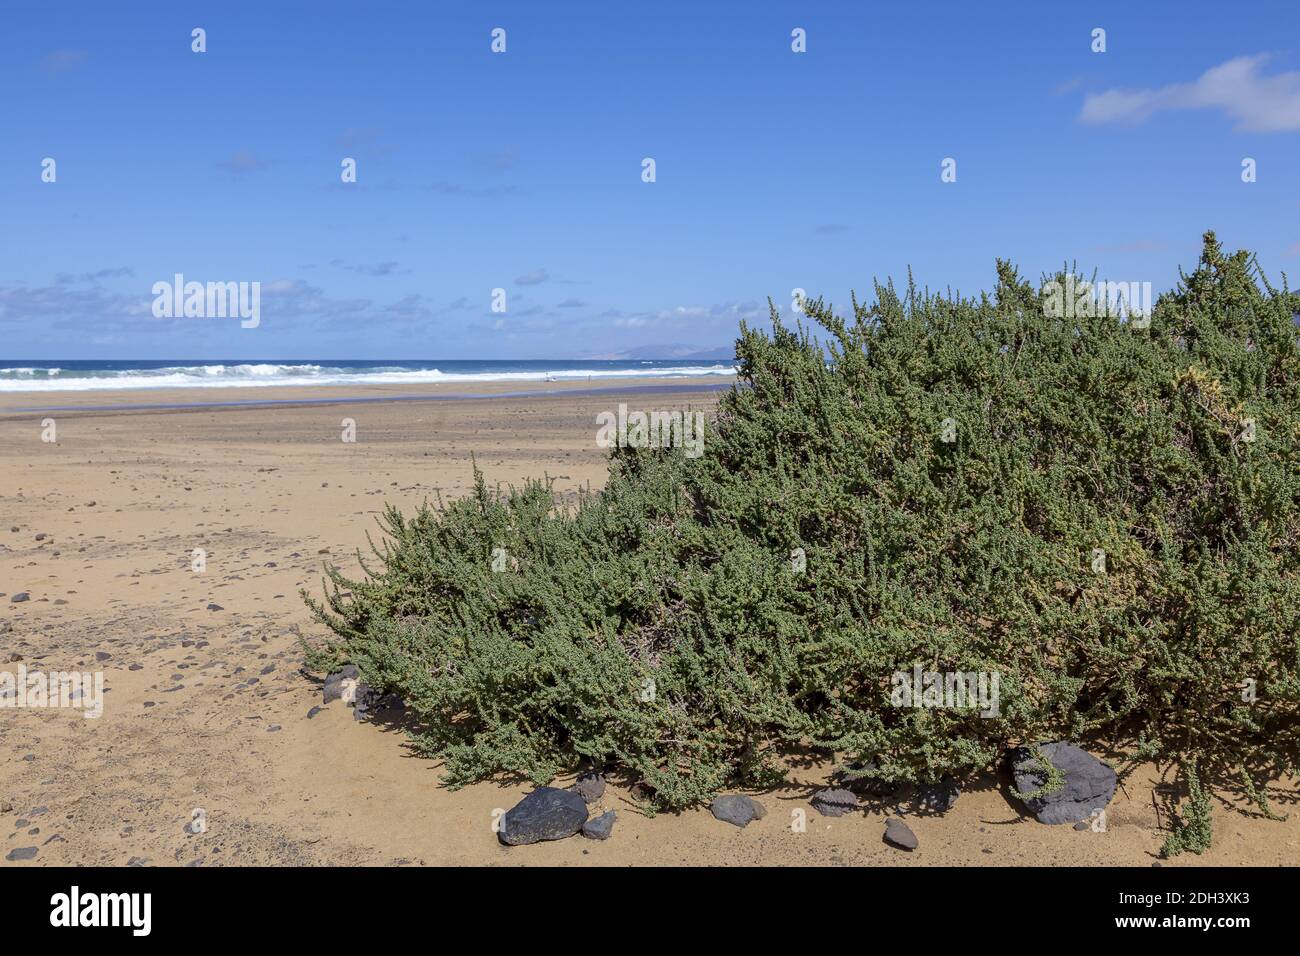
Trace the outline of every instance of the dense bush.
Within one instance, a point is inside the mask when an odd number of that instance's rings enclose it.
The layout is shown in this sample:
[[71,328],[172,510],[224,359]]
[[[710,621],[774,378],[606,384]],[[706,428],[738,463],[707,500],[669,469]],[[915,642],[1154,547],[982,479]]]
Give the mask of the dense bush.
[[[1064,737],[1125,747],[1143,757],[1196,766],[1206,782],[1245,771],[1248,784],[1297,766],[1300,732],[1300,350],[1294,317],[1300,296],[1270,287],[1244,252],[1226,257],[1208,233],[1199,267],[1157,301],[1148,326],[1103,315],[1065,316],[1002,261],[995,293],[971,300],[876,285],[876,303],[843,320],[820,300],[805,310],[828,334],[826,345],[773,317],[770,333],[743,327],[737,345],[739,385],[723,397],[699,459],[672,449],[616,449],[606,487],[565,510],[544,482],[496,495],[479,478],[474,495],[406,518],[390,508],[376,568],[354,582],[331,569],[325,604],[312,606],[336,635],[330,652],[351,658],[370,682],[401,691],[419,714],[426,750],[443,758],[452,784],[506,772],[544,781],[586,758],[647,783],[660,807],[688,806],[729,785],[773,781],[790,751],[811,749],[844,760],[874,759],[882,776],[917,780],[984,769],[1011,743]],[[1000,713],[891,705],[891,674],[924,670],[999,673]],[[494,548],[511,556],[506,572],[491,570]],[[789,559],[793,548],[807,555],[802,572]]]

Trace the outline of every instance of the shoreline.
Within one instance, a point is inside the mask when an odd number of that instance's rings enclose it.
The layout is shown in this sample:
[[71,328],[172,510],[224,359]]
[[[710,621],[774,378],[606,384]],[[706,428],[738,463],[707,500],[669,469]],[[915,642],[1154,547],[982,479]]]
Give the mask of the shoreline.
[[[228,397],[233,387],[88,390],[83,395],[94,400],[78,404],[15,405],[0,397],[0,418],[38,413],[93,413],[243,409],[361,404],[470,401],[488,399],[521,399],[571,396],[584,397],[630,393],[667,395],[723,391],[735,385],[735,375],[721,383],[716,376],[687,377],[683,376],[608,378],[598,385],[583,381],[545,383],[546,387],[519,390],[517,382],[437,383],[420,386],[381,384],[350,386],[263,386],[258,389],[278,397],[235,399]],[[47,394],[38,392],[10,392],[3,395],[23,397]],[[157,397],[159,401],[144,401],[144,396]]]

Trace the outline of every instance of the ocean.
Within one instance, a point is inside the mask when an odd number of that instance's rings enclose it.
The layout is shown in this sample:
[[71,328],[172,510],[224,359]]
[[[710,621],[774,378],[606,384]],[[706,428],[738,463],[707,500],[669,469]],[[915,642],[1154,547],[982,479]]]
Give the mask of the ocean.
[[250,360],[244,361],[134,360],[0,361],[0,391],[45,393],[160,388],[240,388],[282,386],[503,382],[590,381],[629,377],[734,376],[732,363],[666,360],[559,360]]

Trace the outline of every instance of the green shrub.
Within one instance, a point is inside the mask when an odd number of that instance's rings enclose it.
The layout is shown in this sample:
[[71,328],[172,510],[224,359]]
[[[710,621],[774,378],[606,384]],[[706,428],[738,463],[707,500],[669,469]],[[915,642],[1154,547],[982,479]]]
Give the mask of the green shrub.
[[[1300,356],[1294,317],[1300,297],[1268,286],[1245,252],[1226,257],[1209,233],[1198,268],[1157,301],[1147,328],[1109,316],[1058,316],[1045,295],[999,261],[996,293],[971,300],[876,285],[876,302],[840,319],[824,301],[806,303],[806,314],[829,334],[825,345],[773,315],[770,333],[741,326],[738,386],[723,397],[698,459],[674,449],[615,449],[606,487],[566,510],[542,481],[498,495],[478,475],[475,494],[408,519],[389,509],[376,569],[354,582],[332,568],[324,604],[311,604],[368,681],[403,692],[419,715],[424,748],[443,759],[452,785],[506,773],[544,781],[586,759],[646,782],[660,808],[690,806],[726,786],[773,782],[793,750],[870,761],[886,779],[931,780],[987,768],[1009,744],[1061,737],[1130,747],[1146,759],[1197,764],[1207,780],[1244,767],[1265,778],[1297,765],[1300,737]],[[998,673],[1000,712],[892,706],[891,676],[919,665],[928,671]],[[496,547],[512,559],[506,572],[490,570]],[[802,572],[788,558],[799,547],[807,558]]]
[[1171,830],[1162,847],[1162,856],[1172,857],[1187,851],[1199,855],[1210,847],[1212,833],[1210,796],[1201,783],[1196,768],[1194,757],[1182,768],[1187,782],[1189,794],[1172,826]]

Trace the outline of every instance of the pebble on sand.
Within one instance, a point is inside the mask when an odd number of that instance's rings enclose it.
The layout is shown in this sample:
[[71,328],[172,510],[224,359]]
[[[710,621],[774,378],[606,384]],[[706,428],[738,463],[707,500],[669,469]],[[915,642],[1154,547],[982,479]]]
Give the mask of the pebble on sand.
[[600,816],[589,820],[582,825],[582,835],[590,839],[605,840],[611,836],[616,819],[616,812],[611,810],[606,812]]
[[594,772],[585,772],[579,775],[572,789],[580,795],[588,805],[598,801],[603,796],[606,785],[602,775]]
[[829,788],[818,791],[811,797],[810,802],[813,808],[823,816],[837,817],[858,810],[859,803],[857,795],[847,789],[839,788]]
[[717,796],[711,804],[711,811],[715,818],[741,828],[756,819],[761,819],[766,813],[765,808],[759,803],[746,795],[739,794]]
[[917,848],[919,844],[916,837],[907,825],[900,820],[893,818],[888,818],[883,836],[885,841],[904,850],[911,851]]

